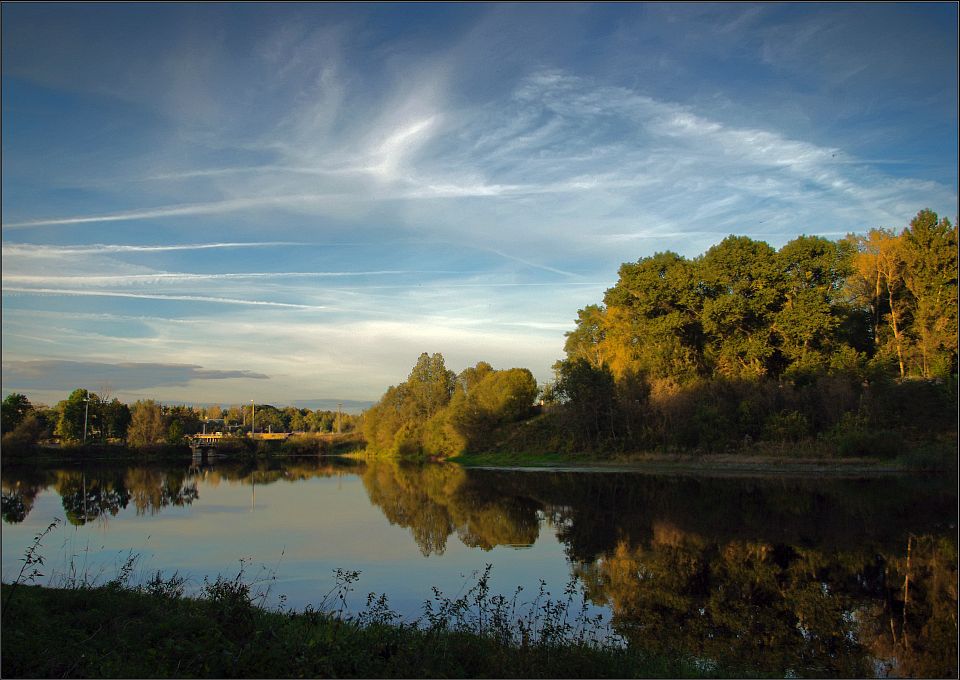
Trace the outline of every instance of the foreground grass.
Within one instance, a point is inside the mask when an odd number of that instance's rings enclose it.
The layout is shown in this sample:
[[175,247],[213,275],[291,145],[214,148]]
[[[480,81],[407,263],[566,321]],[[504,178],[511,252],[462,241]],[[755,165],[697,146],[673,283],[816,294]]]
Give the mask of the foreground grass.
[[507,621],[473,621],[480,633],[467,630],[440,609],[434,610],[426,627],[401,623],[383,600],[370,600],[364,613],[352,618],[307,609],[301,612],[268,611],[256,605],[242,581],[217,579],[197,598],[185,598],[175,585],[154,582],[152,586],[132,588],[115,583],[100,587],[48,588],[23,584],[2,586],[3,613],[2,670],[3,677],[624,677],[700,677],[707,669],[688,661],[649,657],[614,645],[577,638],[562,640],[554,632],[534,628],[512,641],[505,636]]

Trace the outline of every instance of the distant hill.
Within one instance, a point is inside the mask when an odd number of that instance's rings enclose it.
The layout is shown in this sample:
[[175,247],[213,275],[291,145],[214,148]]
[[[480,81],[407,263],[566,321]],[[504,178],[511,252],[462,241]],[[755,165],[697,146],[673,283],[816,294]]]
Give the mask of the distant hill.
[[[370,401],[323,399],[310,399],[308,400],[296,400],[286,403],[278,402],[257,402],[258,404],[267,403],[279,409],[290,405],[302,409],[337,411],[338,404],[342,404],[342,409],[344,413],[357,415],[374,404],[376,402]],[[167,406],[184,405],[202,407],[217,405],[227,408],[232,404],[217,402],[185,402],[181,400],[160,400],[161,403]]]
[[376,402],[370,401],[320,399],[314,399],[310,400],[296,400],[292,402],[292,405],[298,408],[307,408],[313,410],[324,410],[337,411],[338,404],[342,404],[342,408],[345,413],[357,414],[373,405]]

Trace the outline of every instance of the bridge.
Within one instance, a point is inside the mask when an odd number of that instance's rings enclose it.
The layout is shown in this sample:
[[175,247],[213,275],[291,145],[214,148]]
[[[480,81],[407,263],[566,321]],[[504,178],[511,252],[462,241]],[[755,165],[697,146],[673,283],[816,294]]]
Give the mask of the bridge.
[[[186,438],[190,447],[196,455],[205,451],[213,450],[223,445],[236,442],[239,438],[232,435],[226,435],[222,432],[217,432],[213,433],[200,433],[187,436]],[[290,432],[274,433],[270,432],[264,433],[247,433],[244,438],[260,441],[275,441],[282,442],[296,433]]]

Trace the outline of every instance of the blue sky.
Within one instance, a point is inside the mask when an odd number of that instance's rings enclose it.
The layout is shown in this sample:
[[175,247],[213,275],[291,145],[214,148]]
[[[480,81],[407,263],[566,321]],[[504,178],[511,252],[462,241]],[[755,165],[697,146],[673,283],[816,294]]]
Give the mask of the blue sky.
[[3,4],[2,387],[52,404],[78,385],[131,400],[289,404],[325,399],[370,402],[406,376],[420,352],[441,352],[455,371],[484,359],[498,368],[527,367],[545,382],[580,307],[600,301],[622,263],[670,249],[692,258],[733,232],[780,245],[803,233],[835,238],[881,226],[901,228],[925,206],[953,220],[957,214],[957,5],[941,4],[282,5],[278,4],[60,5]]

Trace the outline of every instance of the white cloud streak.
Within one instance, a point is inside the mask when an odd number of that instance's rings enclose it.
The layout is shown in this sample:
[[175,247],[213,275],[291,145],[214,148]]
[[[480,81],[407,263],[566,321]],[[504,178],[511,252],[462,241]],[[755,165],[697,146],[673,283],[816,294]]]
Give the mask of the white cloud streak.
[[228,249],[306,246],[311,244],[301,242],[281,241],[267,241],[265,242],[234,242],[187,244],[149,245],[107,244],[73,245],[56,246],[21,243],[4,243],[2,248],[4,254],[15,256],[50,256],[129,253],[147,253],[173,251],[187,251],[213,249]]
[[258,300],[191,295],[176,295],[111,291],[99,291],[78,289],[56,288],[11,287],[5,286],[2,292],[7,293],[72,296],[81,297],[110,297],[212,303],[251,306],[261,306],[318,311],[331,311],[332,307]]
[[113,275],[76,275],[62,276],[40,275],[3,275],[4,282],[19,284],[53,284],[67,282],[90,284],[120,284],[198,282],[261,279],[322,278],[337,278],[424,275],[422,274],[454,274],[459,272],[434,270],[378,270],[380,271],[278,272],[221,273],[207,274],[164,272],[145,274]]

